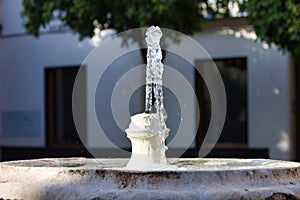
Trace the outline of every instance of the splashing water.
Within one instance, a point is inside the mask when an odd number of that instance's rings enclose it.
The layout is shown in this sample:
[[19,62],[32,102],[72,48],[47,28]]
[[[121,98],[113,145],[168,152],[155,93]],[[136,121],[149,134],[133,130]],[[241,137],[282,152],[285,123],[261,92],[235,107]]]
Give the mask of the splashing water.
[[148,131],[154,134],[159,135],[160,139],[160,143],[161,165],[167,165],[165,154],[167,148],[165,144],[165,133],[167,128],[165,123],[167,116],[164,106],[163,99],[163,89],[162,85],[163,65],[161,61],[162,57],[162,52],[159,44],[162,33],[159,27],[151,26],[147,30],[145,39],[148,47],[147,52],[146,80],[146,96],[145,109],[146,113],[150,113],[146,119],[149,125],[147,127]]

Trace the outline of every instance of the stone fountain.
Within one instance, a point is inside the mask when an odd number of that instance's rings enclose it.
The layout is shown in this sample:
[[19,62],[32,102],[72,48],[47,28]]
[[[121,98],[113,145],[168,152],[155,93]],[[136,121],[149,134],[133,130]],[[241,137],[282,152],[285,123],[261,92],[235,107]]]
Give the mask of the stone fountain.
[[161,30],[157,27],[151,26],[146,33],[146,41],[148,46],[147,53],[146,80],[146,92],[145,113],[141,113],[131,117],[131,123],[128,129],[126,129],[127,137],[131,140],[132,148],[132,155],[127,165],[127,169],[144,170],[163,168],[167,166],[165,152],[167,148],[165,144],[165,140],[169,134],[169,130],[166,126],[166,119],[167,117],[163,102],[163,90],[162,85],[163,65],[161,61],[162,57],[162,54],[159,42],[162,35]]
[[166,125],[166,114],[163,103],[162,78],[163,68],[161,52],[159,45],[161,34],[159,27],[150,27],[146,34],[146,41],[148,46],[146,78],[146,112],[131,116],[131,122],[126,132],[132,144],[132,154],[130,159],[109,159],[67,158],[27,160],[4,162],[0,163],[0,199],[92,199],[205,199],[300,199],[300,163],[265,159],[217,159],[195,158],[166,158],[165,153],[167,148],[164,142],[170,131]]

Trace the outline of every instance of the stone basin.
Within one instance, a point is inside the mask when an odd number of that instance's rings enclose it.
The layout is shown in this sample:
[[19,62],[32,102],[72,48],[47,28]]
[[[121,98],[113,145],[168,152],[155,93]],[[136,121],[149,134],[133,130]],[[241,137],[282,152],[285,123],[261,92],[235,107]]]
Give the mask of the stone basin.
[[163,169],[147,171],[136,171],[124,169],[129,159],[99,159],[77,158],[55,158],[49,159],[25,160],[0,163],[0,199],[52,199],[85,199],[89,200],[106,199],[222,199],[300,199],[300,163],[293,162],[262,159],[215,159],[195,158],[167,159],[172,163],[170,167]]

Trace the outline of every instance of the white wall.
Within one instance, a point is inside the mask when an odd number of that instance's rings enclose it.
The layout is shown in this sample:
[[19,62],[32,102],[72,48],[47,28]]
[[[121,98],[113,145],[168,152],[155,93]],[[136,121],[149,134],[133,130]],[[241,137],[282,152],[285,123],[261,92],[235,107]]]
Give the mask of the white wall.
[[24,34],[24,30],[22,26],[22,21],[20,17],[21,5],[21,0],[2,0],[2,13],[3,29],[2,33],[3,37],[0,40],[0,67],[1,77],[0,92],[1,92],[0,107],[1,111],[7,111],[28,114],[32,112],[38,113],[42,119],[37,121],[37,125],[33,120],[32,125],[40,127],[40,134],[33,136],[9,136],[1,131],[2,137],[1,136],[3,146],[45,146],[45,125],[43,120],[45,115],[44,110],[45,106],[44,93],[44,71],[45,67],[67,66],[74,65],[80,65],[83,60],[93,47],[89,43],[88,41],[78,42],[78,37],[71,33],[42,34],[38,39]]
[[1,23],[3,27],[2,31],[2,35],[8,35],[17,34],[21,34],[26,32],[23,26],[22,25],[23,21],[21,17],[20,16],[22,8],[22,0],[1,0],[2,6],[1,15]]
[[[275,46],[269,47],[263,43],[253,41],[254,33],[246,26],[232,28],[228,31],[223,31],[212,29],[195,35],[195,39],[208,51],[212,58],[216,58],[247,57],[248,89],[248,144],[250,148],[269,148],[271,158],[278,159],[293,159],[293,130],[291,126],[291,76],[289,62],[289,56],[278,51]],[[244,28],[248,29],[247,34]]]
[[[38,39],[28,36],[5,38],[0,40],[0,59],[1,76],[2,94],[1,99],[2,109],[8,111],[26,112],[35,111],[40,112],[40,116],[44,119],[44,71],[45,67],[80,65],[86,55],[88,54],[92,47],[78,43],[77,37],[69,33],[62,34],[43,35]],[[41,120],[41,134],[37,137],[16,138],[14,137],[3,136],[3,145],[43,146],[45,141],[44,120]]]

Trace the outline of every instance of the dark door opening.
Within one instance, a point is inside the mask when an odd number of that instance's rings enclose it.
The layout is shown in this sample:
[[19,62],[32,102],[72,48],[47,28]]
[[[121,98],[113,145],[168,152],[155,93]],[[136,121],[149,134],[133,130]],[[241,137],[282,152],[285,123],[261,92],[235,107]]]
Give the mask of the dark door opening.
[[[226,118],[223,130],[219,139],[215,147],[218,148],[247,148],[247,101],[247,60],[245,57],[235,58],[213,59],[218,68],[224,82],[226,92],[227,102],[227,109]],[[210,121],[211,111],[211,105],[210,98],[207,87],[204,82],[200,74],[196,73],[195,89],[199,104],[200,110],[200,122],[198,132],[198,140],[201,145],[205,135]],[[204,60],[196,60],[196,66],[202,68],[200,66],[210,61]]]
[[45,68],[45,77],[46,117],[46,125],[47,147],[83,147],[81,140],[78,135],[74,122],[72,110],[72,97],[73,87],[77,73],[79,69],[79,66],[72,67],[65,67]]
[[300,161],[300,147],[299,143],[300,139],[300,59],[297,59],[299,60],[294,62],[295,78],[294,76],[295,84],[295,100],[296,102],[294,104],[296,110],[294,111],[296,112],[295,119],[296,139],[295,143],[296,159],[298,161]]

